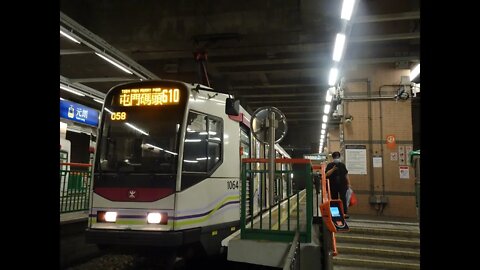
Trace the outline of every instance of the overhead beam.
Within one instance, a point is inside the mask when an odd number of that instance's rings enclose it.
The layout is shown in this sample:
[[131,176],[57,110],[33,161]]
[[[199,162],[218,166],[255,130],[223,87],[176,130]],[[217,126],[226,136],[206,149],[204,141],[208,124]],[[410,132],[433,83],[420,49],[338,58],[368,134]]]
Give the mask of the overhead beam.
[[106,94],[97,90],[87,86],[80,83],[76,83],[72,82],[69,78],[60,75],[60,83],[67,85],[79,90],[86,95],[87,95],[93,98],[97,98],[104,99],[106,95]]
[[239,97],[244,98],[270,98],[275,97],[273,98],[282,97],[304,97],[309,96],[307,97],[314,96],[316,97],[325,96],[325,93],[321,94],[322,93],[270,93],[268,94],[249,94],[241,95],[243,94],[238,94]]
[[[223,56],[261,54],[265,54],[273,52],[317,52],[323,49],[329,49],[334,45],[333,42],[317,43],[291,44],[279,45],[249,46],[226,48],[216,48],[208,51],[208,57]],[[131,52],[137,61],[156,59],[163,59],[192,58],[192,48],[186,49],[171,50],[157,51],[159,50],[151,51],[135,51]]]
[[375,35],[367,36],[351,37],[349,41],[349,43],[355,43],[374,42],[378,42],[391,41],[400,40],[419,39],[420,37],[420,33],[416,32],[412,33],[393,34],[387,35]]
[[69,80],[73,83],[91,83],[108,82],[112,82],[131,81],[136,81],[140,80],[135,78],[115,77],[105,77],[103,78],[81,78],[71,79]]
[[[278,53],[317,53],[322,50],[330,50],[334,44],[333,40],[330,42],[308,43],[296,44],[272,45],[235,47],[227,48],[217,48],[208,50],[208,56],[211,58],[218,56],[233,56],[252,55]],[[172,50],[168,50],[132,51],[131,54],[137,61],[148,60],[185,58],[190,59],[192,58],[192,48],[181,48]],[[349,41],[357,43],[364,42],[389,41],[411,39],[419,39],[419,33],[407,33],[405,34],[400,34],[380,35],[356,37]],[[217,62],[209,62],[209,65],[219,66],[219,63],[225,61],[221,61]]]
[[101,54],[106,54],[118,61],[129,68],[135,75],[141,78],[146,79],[159,79],[159,77],[154,74],[117,49],[112,46],[104,40],[81,25],[60,11],[60,29],[73,36],[82,43],[90,48],[94,51]]
[[316,111],[298,111],[292,112],[284,111],[284,113],[286,116],[291,115],[312,115],[323,116],[323,110],[322,112]]
[[327,74],[328,69],[324,67],[320,66],[300,67],[286,67],[282,68],[276,67],[278,69],[271,69],[271,67],[259,66],[257,70],[236,70],[232,69],[228,70],[220,70],[221,73],[234,74],[238,73],[241,74],[261,74],[266,72],[269,73],[290,72],[297,72],[314,71],[319,73],[323,72]]
[[328,86],[325,84],[276,84],[274,85],[270,85],[266,86],[262,85],[249,85],[237,86],[233,87],[233,90],[258,90],[267,89],[286,88],[296,88],[309,87]]
[[[255,101],[251,101],[245,102],[248,104],[254,104],[273,103],[283,104],[292,103],[318,103],[319,101],[320,100],[310,99],[308,100],[286,100],[282,101],[276,100],[269,100]],[[323,103],[322,104],[323,106]]]
[[94,52],[90,50],[84,50],[68,49],[61,49],[60,51],[60,55],[68,55],[85,54],[93,54]]
[[[232,67],[262,65],[275,65],[275,67],[281,64],[296,64],[303,63],[307,64],[312,63],[322,63],[328,61],[325,59],[330,59],[330,57],[326,58],[301,57],[295,58],[278,59],[266,60],[237,60],[229,62],[213,63],[214,62],[209,63],[209,68],[210,66],[221,67]],[[345,59],[345,63],[360,65],[364,64],[387,63],[393,63],[401,61],[419,61],[419,56],[405,56],[401,57],[391,57],[369,58]]]
[[379,22],[392,21],[409,20],[413,20],[420,19],[420,12],[418,11],[414,11],[410,12],[407,12],[390,14],[374,15],[365,16],[359,17],[353,20],[353,23],[368,23]]

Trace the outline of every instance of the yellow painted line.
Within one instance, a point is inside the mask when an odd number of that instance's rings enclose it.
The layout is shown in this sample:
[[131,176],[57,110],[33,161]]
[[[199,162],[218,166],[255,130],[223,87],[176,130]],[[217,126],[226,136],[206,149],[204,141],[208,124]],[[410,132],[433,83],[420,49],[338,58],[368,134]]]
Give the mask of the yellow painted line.
[[[280,223],[277,223],[272,226],[271,230],[277,230],[279,224],[283,224],[283,223],[286,219],[290,217],[290,215],[296,208],[297,203],[295,198],[294,205],[293,204],[290,208],[290,213],[288,215],[284,215],[284,217],[282,217]],[[298,200],[300,201],[307,195],[305,194]],[[284,208],[280,211],[284,212],[285,209],[287,209],[287,207],[282,207]],[[298,212],[297,215],[299,214]]]

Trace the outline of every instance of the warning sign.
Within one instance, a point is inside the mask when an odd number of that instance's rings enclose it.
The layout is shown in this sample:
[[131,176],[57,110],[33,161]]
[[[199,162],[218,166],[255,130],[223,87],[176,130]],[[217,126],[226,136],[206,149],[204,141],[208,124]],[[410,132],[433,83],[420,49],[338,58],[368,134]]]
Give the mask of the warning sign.
[[407,179],[411,178],[409,176],[409,166],[399,166],[400,179]]

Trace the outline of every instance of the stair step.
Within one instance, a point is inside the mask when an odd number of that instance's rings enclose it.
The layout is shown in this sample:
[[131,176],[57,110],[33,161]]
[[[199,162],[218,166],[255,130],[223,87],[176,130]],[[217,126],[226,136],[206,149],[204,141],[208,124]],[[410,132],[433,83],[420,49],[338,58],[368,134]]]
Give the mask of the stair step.
[[419,249],[416,249],[401,247],[373,246],[371,245],[366,246],[361,244],[347,243],[343,244],[338,244],[337,247],[339,254],[343,255],[354,254],[370,256],[389,258],[420,259],[420,253]]
[[419,259],[415,260],[393,259],[380,259],[375,257],[367,256],[362,256],[354,255],[342,256],[340,255],[333,258],[333,262],[335,266],[340,265],[362,267],[373,267],[387,269],[420,269]]
[[395,237],[391,236],[387,238],[386,237],[354,234],[344,233],[340,233],[335,235],[337,243],[358,243],[378,245],[389,246],[387,245],[396,246],[419,248],[420,246],[420,239],[407,239],[399,237]]
[[349,224],[350,229],[349,233],[356,234],[369,234],[374,235],[395,236],[417,238],[421,237],[420,236],[420,232],[417,230],[406,230],[390,228],[368,227],[361,227]]

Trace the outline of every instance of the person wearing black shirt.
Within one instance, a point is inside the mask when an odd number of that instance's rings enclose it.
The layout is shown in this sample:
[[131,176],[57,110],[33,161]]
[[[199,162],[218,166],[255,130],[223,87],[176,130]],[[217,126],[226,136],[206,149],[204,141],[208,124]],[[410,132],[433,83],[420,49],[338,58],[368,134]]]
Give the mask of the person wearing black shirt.
[[346,193],[350,185],[350,181],[348,175],[348,171],[344,163],[340,161],[340,152],[333,152],[332,154],[333,162],[327,164],[325,171],[326,178],[330,179],[329,180],[331,196],[332,199],[336,199],[340,198],[342,200],[344,212],[344,217],[346,218],[350,217],[347,214],[348,210],[348,206],[346,200]]

